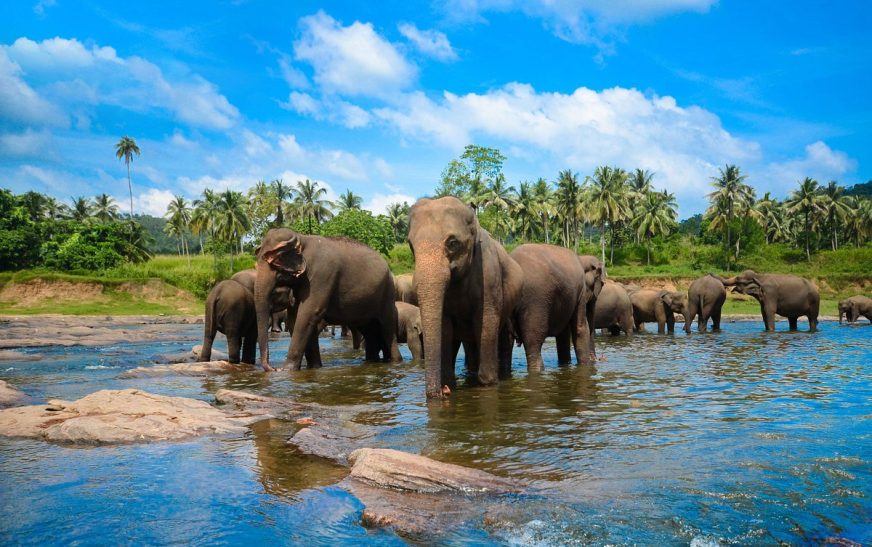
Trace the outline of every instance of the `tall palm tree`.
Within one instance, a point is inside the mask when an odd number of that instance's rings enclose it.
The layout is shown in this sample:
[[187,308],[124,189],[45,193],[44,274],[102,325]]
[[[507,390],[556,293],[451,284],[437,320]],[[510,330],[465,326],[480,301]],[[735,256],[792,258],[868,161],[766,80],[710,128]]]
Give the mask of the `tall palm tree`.
[[838,237],[839,225],[851,212],[850,202],[844,194],[844,187],[840,186],[836,181],[830,181],[827,186],[823,188],[823,192],[821,198],[821,206],[823,213],[827,220],[827,224],[830,231],[832,250],[837,250],[839,246]]
[[140,156],[141,152],[140,149],[134,139],[125,135],[119,141],[115,146],[116,150],[116,156],[119,160],[123,158],[127,166],[128,182],[130,197],[130,218],[133,219],[133,210],[132,187],[130,168],[130,164],[133,159],[133,155]]
[[74,220],[81,222],[85,222],[91,218],[92,218],[92,205],[89,199],[85,197],[72,197],[71,218]]
[[569,169],[565,169],[558,173],[555,195],[557,213],[562,219],[564,246],[578,248],[578,237],[579,205],[581,201],[581,186],[578,179],[578,175]]
[[470,178],[468,189],[463,197],[468,204],[478,213],[483,208],[483,204],[486,200],[487,187],[480,177]]
[[362,197],[354,194],[350,189],[346,189],[345,193],[340,195],[338,200],[335,205],[342,212],[351,209],[361,209],[362,203]]
[[540,177],[533,186],[532,192],[535,203],[534,213],[538,215],[542,222],[542,227],[544,234],[545,242],[550,243],[549,223],[548,222],[550,217],[556,214],[556,209],[553,203],[553,194],[548,182],[543,178]]
[[481,205],[486,208],[489,207],[495,211],[497,238],[500,242],[503,242],[503,229],[509,223],[505,215],[514,205],[514,187],[508,185],[505,177],[503,173],[498,173],[482,194],[482,201]]
[[295,194],[296,192],[295,200],[301,215],[308,220],[308,231],[312,233],[312,222],[313,220],[318,224],[325,220],[329,220],[333,215],[330,209],[333,205],[329,200],[323,199],[326,194],[326,189],[320,187],[318,183],[307,179],[304,181],[298,181],[296,187]]
[[234,250],[233,245],[238,245],[235,251],[242,252],[242,238],[251,227],[250,221],[245,211],[246,200],[241,192],[228,190],[220,194],[217,204],[217,215],[215,219],[216,234],[222,239],[231,243],[230,262],[231,271],[233,267],[233,260]]
[[276,213],[274,225],[278,227],[283,226],[285,221],[284,209],[286,208],[287,204],[293,195],[293,188],[288,185],[284,185],[282,179],[274,179],[270,184],[271,196],[274,202]]
[[187,201],[182,195],[176,195],[168,205],[165,217],[168,220],[167,227],[171,227],[171,234],[179,239],[180,254],[184,253],[190,261],[186,235],[190,228],[192,221],[192,210]]
[[401,234],[405,234],[407,232],[410,207],[407,202],[400,203],[396,202],[390,204],[387,208],[388,220],[393,230],[396,242],[402,242]]
[[214,238],[216,231],[216,219],[218,215],[218,205],[219,197],[213,190],[206,188],[203,192],[203,198],[194,200],[191,222],[191,229],[194,234],[198,235],[200,242],[201,253],[205,252],[203,241],[203,233],[207,234],[209,237]]
[[639,207],[638,227],[636,231],[640,239],[646,239],[647,263],[650,266],[650,242],[653,237],[668,235],[676,220],[677,214],[677,202],[673,193],[664,192],[648,192]]
[[518,191],[514,201],[514,206],[512,209],[512,214],[514,218],[514,230],[525,241],[531,241],[533,228],[537,219],[536,204],[532,186],[527,180],[520,183]]
[[817,219],[817,217],[823,213],[822,201],[823,201],[818,182],[810,177],[805,177],[798,189],[792,192],[790,196],[785,202],[788,212],[793,213],[800,213],[804,219],[805,247],[807,258],[810,262],[810,242],[813,225]]
[[712,185],[716,190],[707,195],[711,204],[706,214],[711,220],[711,229],[716,230],[723,227],[726,237],[725,244],[727,251],[728,269],[729,267],[730,254],[729,250],[732,244],[731,231],[731,224],[734,217],[743,214],[749,206],[749,199],[753,192],[750,186],[743,183],[747,176],[741,174],[739,167],[734,165],[726,165],[725,168],[719,169],[719,177],[712,177]]
[[766,192],[762,198],[754,204],[754,208],[757,213],[757,218],[760,225],[764,232],[767,245],[774,241],[783,228],[783,212],[779,202],[771,198],[770,192]]
[[611,232],[611,248],[610,257],[612,264],[615,236],[615,228],[618,223],[629,217],[627,198],[626,172],[618,168],[606,166],[600,166],[595,169],[594,174],[590,181],[590,196],[591,220],[600,223],[602,261],[605,263],[605,231],[607,223]]
[[93,205],[93,216],[102,222],[108,222],[116,220],[118,216],[118,207],[114,202],[114,198],[104,193],[103,193],[95,197]]
[[63,218],[66,214],[67,206],[56,199],[50,196],[46,198],[45,205],[45,217],[54,220]]
[[[638,219],[637,211],[641,208],[648,194],[653,191],[652,182],[654,174],[650,171],[637,168],[630,174],[628,179],[629,189],[627,197],[628,205],[628,209],[634,216],[637,221]],[[636,232],[636,244],[640,238]]]

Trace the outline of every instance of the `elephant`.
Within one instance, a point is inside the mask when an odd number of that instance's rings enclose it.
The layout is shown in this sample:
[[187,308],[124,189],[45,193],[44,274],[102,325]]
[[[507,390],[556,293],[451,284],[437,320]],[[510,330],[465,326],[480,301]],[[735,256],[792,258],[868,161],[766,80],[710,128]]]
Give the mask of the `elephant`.
[[706,332],[709,317],[712,321],[712,330],[716,332],[720,331],[721,310],[726,299],[726,291],[722,282],[716,277],[710,274],[693,281],[688,288],[687,311],[685,315],[685,332],[690,333],[692,320],[698,316],[698,332]]
[[417,306],[418,304],[418,300],[414,285],[414,274],[410,273],[398,275],[394,278],[396,290],[396,300],[399,302],[405,302]]
[[594,329],[608,329],[612,335],[618,335],[622,330],[627,336],[632,336],[634,330],[633,307],[626,289],[620,284],[606,279],[603,285],[595,307]]
[[584,268],[579,258],[573,251],[559,246],[544,244],[524,244],[513,250],[509,255],[520,267],[523,273],[522,290],[514,308],[513,317],[516,334],[524,345],[528,370],[542,370],[544,366],[541,353],[541,348],[546,337],[555,336],[557,341],[558,364],[570,364],[570,340],[575,349],[576,359],[579,364],[591,364],[591,333],[587,317],[587,304],[590,299],[585,280]]
[[580,255],[578,259],[582,266],[585,274],[585,284],[588,291],[586,309],[586,317],[590,332],[589,338],[590,342],[589,353],[594,360],[596,357],[594,332],[595,334],[595,307],[599,296],[606,278],[606,270],[604,264],[593,255]]
[[401,361],[395,337],[396,314],[393,278],[386,261],[379,253],[355,240],[298,234],[287,228],[274,228],[269,230],[256,250],[256,279],[254,296],[258,326],[264,326],[257,331],[261,365],[265,371],[270,370],[267,325],[270,312],[270,296],[276,287],[290,287],[293,291],[296,310],[288,309],[289,318],[295,316],[290,345],[286,360],[293,369],[300,369],[304,353],[309,368],[321,366],[318,332],[323,321],[360,329],[366,341],[366,361]]
[[290,324],[288,320],[288,313],[287,308],[280,311],[273,312],[270,317],[269,331],[275,333],[286,332],[284,331],[290,332]]
[[[271,314],[269,324],[269,332],[282,332],[282,323],[284,323],[286,331],[291,332],[293,323],[293,317],[289,318],[288,309],[292,307],[293,296],[289,287],[276,287],[273,291],[270,298],[271,304],[270,308]],[[256,276],[256,270],[253,268],[235,273],[230,279],[234,280],[241,284],[254,295]]]
[[423,333],[422,329],[420,311],[417,306],[403,302],[396,301],[396,305],[397,311],[397,341],[400,343],[406,343],[412,355],[413,360],[419,361],[424,359],[423,340]]
[[781,274],[759,274],[752,270],[746,270],[740,274],[729,278],[716,277],[725,285],[733,287],[733,292],[753,296],[760,304],[766,331],[775,331],[775,314],[788,317],[790,330],[797,330],[797,318],[805,315],[808,319],[810,332],[817,331],[820,298],[817,286],[808,280],[796,276]]
[[658,333],[662,334],[667,331],[674,334],[675,313],[686,314],[687,296],[683,293],[664,290],[639,289],[628,293],[633,308],[634,326],[635,330],[639,331],[642,324],[648,322],[656,322],[658,326]]
[[464,346],[468,379],[482,385],[490,385],[511,374],[512,332],[511,315],[522,288],[523,274],[520,267],[478,222],[475,211],[455,197],[418,200],[410,210],[408,239],[415,261],[414,284],[420,307],[424,337],[426,392],[427,398],[443,398],[455,385],[455,361],[460,345]]
[[243,285],[231,279],[222,281],[215,285],[208,295],[205,306],[204,338],[198,361],[211,361],[212,345],[217,331],[226,335],[229,361],[233,363],[240,363],[240,347],[242,351],[242,362],[255,364],[255,342],[258,335],[254,297]]
[[865,317],[872,322],[872,300],[868,297],[860,295],[855,295],[843,300],[838,303],[839,318],[839,322],[842,323],[842,316],[844,315],[848,323],[852,323],[858,320],[861,316]]

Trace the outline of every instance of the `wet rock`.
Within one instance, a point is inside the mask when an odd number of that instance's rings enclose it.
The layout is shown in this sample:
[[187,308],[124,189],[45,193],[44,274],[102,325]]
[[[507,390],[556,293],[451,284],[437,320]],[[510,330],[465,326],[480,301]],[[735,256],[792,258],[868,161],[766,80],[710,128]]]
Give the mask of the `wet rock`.
[[10,316],[3,319],[3,336],[0,340],[0,349],[51,346],[103,346],[126,342],[181,340],[189,336],[178,329],[180,323],[186,324],[196,322],[196,318],[140,316],[94,317],[51,315],[37,315],[35,316]]
[[364,448],[353,451],[348,458],[352,465],[351,476],[359,480],[383,487],[422,493],[452,492],[470,494],[499,494],[519,491],[518,484],[486,472],[453,464],[440,462],[426,457],[396,450]]
[[190,376],[199,377],[243,371],[248,371],[253,370],[253,366],[245,364],[232,364],[227,361],[221,360],[216,361],[185,363],[177,363],[166,365],[157,365],[145,367],[138,367],[128,370],[118,376],[123,379],[154,377],[173,375]]
[[0,351],[0,361],[34,361],[42,359],[42,355],[38,354],[29,354],[17,351],[5,350]]
[[19,403],[26,398],[25,394],[4,381],[0,379],[0,407],[12,406]]
[[265,417],[260,414],[251,413],[227,412],[216,408],[203,401],[179,397],[169,397],[132,389],[99,391],[73,402],[54,400],[45,405],[29,406],[0,410],[0,436],[42,438],[49,441],[76,444],[115,444],[178,440],[209,434],[241,432],[248,425]]
[[288,444],[297,448],[300,452],[332,460],[344,465],[348,463],[350,454],[370,443],[378,430],[374,427],[334,418],[326,418],[300,430],[288,440]]

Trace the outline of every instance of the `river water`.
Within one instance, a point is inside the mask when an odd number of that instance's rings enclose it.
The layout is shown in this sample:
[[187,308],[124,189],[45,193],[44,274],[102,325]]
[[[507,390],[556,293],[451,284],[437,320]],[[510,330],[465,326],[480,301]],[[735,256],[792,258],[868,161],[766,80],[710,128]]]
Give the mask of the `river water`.
[[[557,366],[554,344],[545,344],[545,372],[528,374],[520,347],[514,353],[513,378],[494,388],[457,388],[448,403],[426,403],[422,364],[365,364],[347,340],[321,338],[323,369],[264,374],[253,371],[207,378],[169,377],[123,380],[116,378],[124,370],[154,362],[162,354],[186,350],[202,339],[201,325],[179,325],[176,334],[156,343],[125,343],[99,348],[42,347],[23,351],[40,354],[40,361],[0,362],[0,377],[26,391],[36,402],[56,398],[72,400],[101,389],[133,388],[212,401],[216,390],[226,388],[320,403],[366,405],[359,419],[378,430],[373,446],[401,449],[523,480],[530,492],[504,500],[498,516],[476,516],[462,526],[435,531],[425,540],[458,544],[707,545],[730,544],[872,544],[872,327],[822,322],[819,333],[786,332],[786,323],[778,323],[779,332],[765,334],[760,321],[726,323],[721,334],[638,335],[632,339],[598,336],[598,351],[606,359],[593,366]],[[255,425],[243,436],[201,438],[191,442],[77,449],[29,440],[0,439],[0,544],[159,544],[268,543],[320,545],[402,544],[406,541],[388,530],[367,530],[359,524],[363,503],[336,485],[347,473],[344,467],[297,453],[284,443],[300,426],[272,419]],[[284,355],[288,338],[273,340],[272,356]]]

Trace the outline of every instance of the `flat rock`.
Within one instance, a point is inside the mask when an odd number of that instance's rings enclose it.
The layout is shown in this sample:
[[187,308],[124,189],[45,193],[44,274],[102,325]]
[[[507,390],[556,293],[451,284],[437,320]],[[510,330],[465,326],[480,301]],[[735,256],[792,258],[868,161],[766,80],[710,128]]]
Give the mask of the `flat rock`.
[[20,362],[25,361],[34,361],[42,359],[42,355],[38,354],[28,354],[23,352],[8,350],[0,350],[0,361],[16,361]]
[[124,342],[133,342],[179,340],[186,339],[190,335],[178,328],[179,324],[191,324],[197,318],[171,317],[132,316],[103,317],[85,316],[37,315],[35,316],[7,316],[0,318],[0,330],[2,334],[0,341],[0,349],[51,346],[104,346]]
[[391,449],[362,448],[354,451],[349,455],[348,460],[352,464],[351,477],[381,487],[421,493],[438,493],[449,492],[469,494],[499,494],[519,491],[519,485],[514,482],[483,471],[438,461],[422,456]]
[[288,444],[295,447],[300,452],[317,456],[335,461],[340,464],[347,465],[350,454],[368,444],[376,434],[377,428],[339,419],[311,418],[315,422],[300,430],[288,440]]
[[3,380],[0,380],[0,407],[13,406],[26,398],[26,394],[25,394]]
[[221,360],[216,361],[185,363],[178,363],[163,365],[157,365],[145,367],[137,367],[124,372],[118,376],[122,379],[166,376],[171,375],[191,376],[198,377],[244,371],[249,371],[254,369],[251,365],[241,364],[232,364],[227,361]]
[[54,442],[78,444],[115,444],[180,440],[203,435],[242,432],[248,424],[269,417],[257,412],[228,412],[214,407],[203,401],[188,398],[164,396],[133,389],[99,391],[73,402],[55,400],[43,405],[27,406],[0,410],[0,436],[40,438]]

